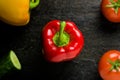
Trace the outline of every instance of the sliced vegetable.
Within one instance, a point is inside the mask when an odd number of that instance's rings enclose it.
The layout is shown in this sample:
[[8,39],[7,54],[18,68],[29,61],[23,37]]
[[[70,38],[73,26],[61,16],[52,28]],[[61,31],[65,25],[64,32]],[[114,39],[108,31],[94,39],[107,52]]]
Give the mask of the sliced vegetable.
[[18,58],[15,53],[15,52],[11,50],[9,54],[8,53],[7,57],[3,58],[0,62],[0,77],[1,77],[7,73],[13,70],[21,70],[21,65]]

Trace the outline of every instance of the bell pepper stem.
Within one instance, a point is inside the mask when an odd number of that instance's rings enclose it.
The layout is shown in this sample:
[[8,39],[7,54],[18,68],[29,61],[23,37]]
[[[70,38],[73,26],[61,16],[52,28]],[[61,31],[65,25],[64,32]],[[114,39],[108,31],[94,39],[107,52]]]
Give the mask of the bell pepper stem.
[[53,38],[53,42],[59,47],[65,46],[69,43],[70,37],[68,33],[64,31],[66,24],[66,22],[65,21],[61,21],[60,24],[60,28],[59,32],[56,33]]
[[32,9],[38,6],[40,2],[40,0],[30,0],[30,9]]
[[65,21],[61,21],[60,23],[60,27],[59,36],[59,45],[60,43],[61,41],[62,43],[64,29],[66,25],[66,22]]

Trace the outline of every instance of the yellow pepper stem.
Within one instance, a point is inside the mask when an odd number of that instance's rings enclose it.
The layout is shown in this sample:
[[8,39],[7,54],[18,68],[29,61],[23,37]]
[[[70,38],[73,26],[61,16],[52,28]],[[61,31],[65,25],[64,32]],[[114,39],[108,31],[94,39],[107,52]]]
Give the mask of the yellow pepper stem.
[[32,9],[38,6],[40,2],[40,0],[30,0],[30,9]]

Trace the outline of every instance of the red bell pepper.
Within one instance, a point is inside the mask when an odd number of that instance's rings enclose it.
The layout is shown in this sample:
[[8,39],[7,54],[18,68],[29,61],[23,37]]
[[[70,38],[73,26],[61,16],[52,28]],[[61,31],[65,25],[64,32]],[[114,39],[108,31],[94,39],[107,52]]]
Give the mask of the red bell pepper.
[[84,39],[82,33],[77,27],[74,22],[68,21],[53,20],[51,21],[45,25],[42,31],[43,47],[43,53],[46,59],[51,62],[59,62],[71,60],[75,58],[81,51],[83,47],[84,43]]

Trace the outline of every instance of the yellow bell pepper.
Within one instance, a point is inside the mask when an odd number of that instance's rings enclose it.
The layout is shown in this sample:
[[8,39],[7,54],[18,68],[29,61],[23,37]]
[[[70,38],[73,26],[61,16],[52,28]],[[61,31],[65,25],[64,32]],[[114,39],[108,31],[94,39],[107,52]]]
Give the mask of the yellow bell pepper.
[[27,24],[30,20],[30,10],[31,10],[37,6],[39,4],[40,0],[0,0],[0,20],[8,24],[18,26],[22,26]]

